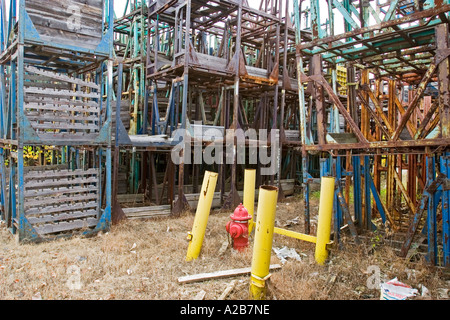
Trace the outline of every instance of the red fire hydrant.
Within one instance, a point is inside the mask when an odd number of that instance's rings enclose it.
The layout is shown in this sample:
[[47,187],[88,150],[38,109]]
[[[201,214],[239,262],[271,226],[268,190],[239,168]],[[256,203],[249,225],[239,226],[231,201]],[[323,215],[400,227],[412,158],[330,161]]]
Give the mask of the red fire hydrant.
[[233,214],[229,217],[233,220],[229,221],[226,225],[226,230],[230,235],[232,239],[233,248],[237,250],[241,250],[249,246],[248,235],[248,222],[252,217],[248,212],[248,211],[241,203],[235,210]]

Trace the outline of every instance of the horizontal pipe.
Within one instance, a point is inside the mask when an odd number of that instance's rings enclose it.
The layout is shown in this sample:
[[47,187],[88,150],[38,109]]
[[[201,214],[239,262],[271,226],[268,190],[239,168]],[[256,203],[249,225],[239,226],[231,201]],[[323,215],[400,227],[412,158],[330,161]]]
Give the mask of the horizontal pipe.
[[300,240],[307,241],[307,242],[316,243],[317,237],[301,233],[276,227],[274,229],[274,233],[286,236]]

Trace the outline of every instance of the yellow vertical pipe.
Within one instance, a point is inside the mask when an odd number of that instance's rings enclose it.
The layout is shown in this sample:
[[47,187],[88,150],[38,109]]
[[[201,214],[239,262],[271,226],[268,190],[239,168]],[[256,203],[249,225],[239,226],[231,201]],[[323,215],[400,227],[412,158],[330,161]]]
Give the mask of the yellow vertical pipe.
[[205,173],[197,207],[193,225],[192,231],[189,235],[189,240],[190,240],[186,257],[186,261],[190,261],[194,259],[197,259],[200,253],[204,237],[212,203],[217,182],[218,174],[210,171],[205,171]]
[[261,300],[265,299],[266,291],[266,287],[265,283],[269,276],[271,254],[275,220],[276,207],[278,195],[278,188],[273,186],[261,186],[259,190],[257,213],[257,220],[255,226],[255,234],[251,270],[250,293],[251,300]]
[[253,228],[254,214],[254,206],[255,192],[256,174],[256,170],[254,169],[245,169],[244,176],[244,185],[243,204],[244,206],[252,217],[253,218],[249,220],[249,226],[248,230],[249,234],[251,233]]
[[319,265],[323,265],[328,256],[327,245],[330,241],[331,227],[332,216],[334,195],[335,179],[334,177],[321,177],[321,185],[319,206],[319,210],[317,230],[317,235],[315,253],[315,260]]

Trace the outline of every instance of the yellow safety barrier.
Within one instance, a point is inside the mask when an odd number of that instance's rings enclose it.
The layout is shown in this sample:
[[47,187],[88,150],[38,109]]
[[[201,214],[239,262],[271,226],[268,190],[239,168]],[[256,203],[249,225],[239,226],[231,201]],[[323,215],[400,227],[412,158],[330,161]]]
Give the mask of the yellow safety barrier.
[[332,216],[334,195],[335,179],[334,177],[322,177],[321,181],[321,185],[319,206],[319,210],[315,254],[315,260],[319,265],[323,265],[328,256],[327,244],[330,242]]
[[255,226],[255,233],[251,270],[250,293],[251,300],[261,300],[265,299],[266,291],[266,286],[265,282],[269,278],[270,262],[274,229],[276,208],[278,196],[278,188],[273,186],[261,186],[259,190],[257,214],[257,220]]
[[212,203],[218,177],[217,173],[206,171],[204,177],[193,225],[192,232],[188,234],[189,244],[186,259],[186,261],[190,261],[194,259],[197,259],[200,253],[204,237]]
[[254,218],[254,209],[256,174],[256,169],[245,169],[244,176],[244,188],[243,201],[243,205],[247,210],[252,217],[249,221],[249,227],[248,229],[249,235],[252,231],[253,227],[254,223],[253,224]]

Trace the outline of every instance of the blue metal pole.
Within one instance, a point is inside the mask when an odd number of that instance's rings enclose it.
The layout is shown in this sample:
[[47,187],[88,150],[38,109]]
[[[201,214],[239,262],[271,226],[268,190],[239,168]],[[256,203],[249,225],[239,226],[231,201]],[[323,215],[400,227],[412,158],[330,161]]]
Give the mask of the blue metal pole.
[[[427,219],[426,223],[427,227],[428,251],[428,258],[431,264],[435,265],[437,260],[437,256],[436,225],[435,194],[431,194],[429,198],[428,207]],[[435,177],[435,160],[434,156],[427,156],[426,162],[427,168],[427,181],[426,185],[431,184]]]
[[[443,266],[450,267],[450,222],[449,224],[450,218],[450,190],[443,190],[442,193],[442,228],[443,250]],[[440,158],[440,171],[448,177],[450,173],[450,164],[449,162],[450,152],[445,152]]]
[[370,181],[371,178],[370,173],[371,173],[370,168],[370,161],[369,156],[364,156],[364,186],[365,208],[365,227],[368,231],[372,229],[371,213],[371,200]]
[[342,157],[338,156],[337,155],[336,162],[336,179],[338,187],[335,191],[333,207],[334,207],[335,218],[334,219],[334,225],[336,243],[340,241],[340,229],[343,222],[342,209],[339,203],[338,193],[340,189],[340,184],[342,176]]
[[362,210],[361,188],[361,172],[360,157],[358,156],[352,156],[353,168],[353,176],[354,184],[353,186],[354,202],[355,220],[357,220],[358,225],[362,227],[362,215],[361,208]]

